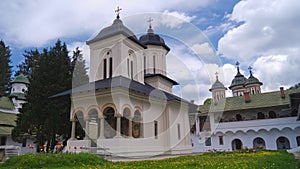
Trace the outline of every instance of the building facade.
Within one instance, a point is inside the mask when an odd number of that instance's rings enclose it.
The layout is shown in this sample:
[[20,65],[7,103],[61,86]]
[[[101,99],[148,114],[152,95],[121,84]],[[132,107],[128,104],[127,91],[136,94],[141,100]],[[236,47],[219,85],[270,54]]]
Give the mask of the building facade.
[[[90,83],[59,94],[57,96],[70,94],[72,102],[72,106],[70,114],[70,120],[72,124],[71,138],[68,141],[65,151],[74,152],[90,151],[93,150],[97,153],[102,153],[120,156],[145,156],[161,154],[178,154],[191,152],[190,128],[188,114],[190,103],[172,94],[172,89],[173,85],[178,85],[175,81],[166,76],[166,56],[170,49],[159,35],[155,34],[150,24],[146,34],[142,35],[139,39],[123,23],[118,14],[111,26],[102,29],[97,36],[86,42],[90,49]],[[83,132],[77,127],[81,125],[83,128]]]
[[19,114],[19,110],[26,101],[25,93],[28,89],[29,84],[29,80],[22,74],[16,76],[11,83],[11,89],[9,97],[4,96],[0,96],[0,161],[3,159],[5,155],[14,154],[22,154],[30,152],[34,153],[36,148],[33,142],[33,140],[28,137],[24,136],[22,143],[15,142],[12,138],[11,133],[16,124],[17,114]]
[[191,134],[194,152],[202,152],[215,150],[222,151],[229,151],[246,148],[257,148],[273,150],[284,149],[292,149],[300,146],[300,130],[299,111],[300,88],[290,89],[284,90],[281,86],[278,91],[262,93],[260,87],[262,84],[258,79],[254,77],[250,68],[250,74],[249,78],[244,77],[239,70],[239,64],[237,64],[237,73],[233,80],[229,88],[232,92],[233,97],[224,97],[226,88],[217,78],[210,91],[212,92],[212,102],[198,107],[198,113],[190,113],[190,119],[192,122],[192,130]]

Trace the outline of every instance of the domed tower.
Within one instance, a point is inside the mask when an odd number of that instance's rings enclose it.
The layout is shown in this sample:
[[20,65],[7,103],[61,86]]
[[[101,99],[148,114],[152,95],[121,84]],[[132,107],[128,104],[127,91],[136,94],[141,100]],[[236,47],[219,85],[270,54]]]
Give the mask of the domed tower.
[[261,89],[260,86],[264,84],[263,83],[259,81],[256,77],[254,77],[252,72],[252,68],[253,67],[249,66],[250,77],[246,80],[245,87],[248,93],[249,91],[251,95],[252,93],[252,95],[261,93]]
[[209,90],[210,91],[212,92],[213,103],[217,104],[219,101],[221,99],[226,97],[225,93],[225,89],[226,90],[228,89],[223,85],[224,84],[220,82],[218,78],[218,74],[216,71],[216,80],[215,82]]
[[28,78],[26,78],[23,74],[19,74],[21,75],[16,76],[14,80],[12,81],[11,82],[11,86],[10,99],[11,97],[14,104],[16,110],[19,110],[17,109],[22,108],[22,104],[26,102],[25,92],[28,90],[29,82]]
[[144,65],[144,71],[145,83],[146,83],[156,88],[163,90],[167,92],[172,93],[172,89],[173,85],[177,85],[178,83],[171,79],[167,77],[166,72],[166,56],[170,49],[165,43],[164,39],[162,38],[157,34],[155,34],[152,28],[151,23],[152,19],[151,18],[147,21],[149,22],[149,27],[147,31],[147,34],[143,35],[139,38],[140,43],[141,43],[147,47],[144,51],[143,55]]
[[244,94],[245,90],[245,84],[247,79],[240,73],[239,66],[239,62],[236,63],[237,69],[237,73],[233,80],[232,81],[232,82],[229,88],[230,90],[231,88],[232,92],[233,97],[238,96],[242,96]]
[[111,25],[103,29],[92,39],[86,42],[90,49],[90,82],[121,76],[137,81],[143,84],[144,83],[143,62],[143,52],[146,47],[145,45],[141,44],[137,38],[131,30],[125,26],[120,18],[119,13],[122,8],[118,8],[117,12],[117,16]]

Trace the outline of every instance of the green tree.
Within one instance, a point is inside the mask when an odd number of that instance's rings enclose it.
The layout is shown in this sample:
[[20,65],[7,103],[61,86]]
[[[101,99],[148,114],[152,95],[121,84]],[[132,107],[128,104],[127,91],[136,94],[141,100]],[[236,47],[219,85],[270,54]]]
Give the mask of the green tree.
[[11,71],[12,66],[9,64],[11,64],[10,55],[11,57],[11,52],[8,46],[6,46],[4,42],[1,39],[0,44],[0,96],[7,95],[8,90],[9,88],[9,84],[11,79],[12,69]]
[[41,54],[32,70],[29,89],[27,95],[27,103],[23,105],[21,112],[18,116],[17,125],[13,131],[13,138],[16,140],[20,139],[25,132],[35,137],[38,145],[42,145],[47,142],[47,150],[54,148],[57,136],[67,138],[69,137],[70,127],[69,115],[70,111],[70,97],[68,96],[53,98],[48,98],[56,94],[71,88],[71,63],[67,49],[66,44],[62,44],[60,40],[58,40],[55,45],[48,50],[46,48]]
[[72,81],[72,86],[73,88],[76,87],[86,84],[89,82],[89,78],[87,74],[87,69],[85,65],[86,64],[85,61],[82,56],[81,52],[78,47],[77,47],[75,51],[73,51],[72,61],[71,63]]
[[41,55],[37,49],[34,50],[26,51],[25,52],[23,55],[25,59],[24,60],[21,64],[17,66],[19,69],[16,73],[15,75],[23,74],[30,79],[34,68],[37,67],[37,63],[39,58]]

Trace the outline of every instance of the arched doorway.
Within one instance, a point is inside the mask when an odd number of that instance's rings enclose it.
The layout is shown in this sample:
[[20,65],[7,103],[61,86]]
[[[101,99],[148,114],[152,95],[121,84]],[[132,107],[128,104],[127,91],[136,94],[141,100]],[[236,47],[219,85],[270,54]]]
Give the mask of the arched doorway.
[[129,124],[131,120],[130,119],[131,117],[130,110],[129,108],[125,108],[123,112],[123,116],[121,118],[121,135],[124,137],[128,137],[129,135]]
[[75,119],[76,123],[75,126],[76,124],[75,133],[75,138],[79,140],[82,140],[85,136],[85,132],[83,128],[85,127],[84,116],[82,111],[79,111],[75,113]]
[[239,139],[234,139],[232,142],[232,150],[241,150],[243,145],[241,140]]
[[88,137],[90,138],[92,142],[92,146],[96,146],[97,140],[100,134],[99,125],[100,127],[99,123],[100,125],[100,120],[98,116],[98,111],[95,109],[93,109],[88,112],[88,122],[89,128],[88,126],[89,130],[88,133],[89,133]]
[[115,110],[111,107],[109,107],[105,109],[103,114],[105,118],[104,129],[104,134],[105,138],[114,138],[112,137],[116,136],[116,126],[117,118],[115,116]]
[[260,138],[262,137],[258,137],[254,139],[253,142],[253,148],[265,149],[266,148],[264,139]]
[[134,116],[132,122],[132,135],[134,138],[138,138],[141,137],[141,123],[142,119],[141,114],[137,109],[134,113]]
[[290,144],[289,140],[285,137],[282,136],[280,137],[276,140],[277,148],[278,150],[285,149],[290,149]]

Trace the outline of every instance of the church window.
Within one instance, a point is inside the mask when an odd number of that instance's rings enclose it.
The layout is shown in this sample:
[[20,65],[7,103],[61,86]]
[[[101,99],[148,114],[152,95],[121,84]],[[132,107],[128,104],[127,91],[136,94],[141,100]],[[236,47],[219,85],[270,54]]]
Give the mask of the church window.
[[146,56],[144,56],[144,75],[146,75]]
[[242,116],[240,114],[236,114],[236,121],[242,121]]
[[182,139],[181,138],[180,128],[180,124],[177,124],[178,136],[178,140]]
[[109,77],[111,78],[112,77],[113,69],[113,61],[111,56],[109,59]]
[[7,140],[6,136],[1,136],[0,143],[0,145],[6,145],[6,138]]
[[157,73],[156,72],[156,61],[155,60],[156,58],[154,54],[153,59],[153,74]]
[[257,119],[265,119],[265,114],[261,112],[258,112],[257,115]]
[[154,134],[156,140],[158,137],[158,122],[156,121],[154,121]]
[[251,91],[252,94],[255,94],[255,90],[253,88]]
[[103,79],[106,79],[107,73],[107,59],[104,59],[103,62]]
[[128,77],[130,77],[130,62],[128,58],[127,60],[127,67]]
[[274,111],[270,111],[269,114],[269,118],[276,118],[276,113]]
[[131,72],[131,79],[133,79],[133,62],[132,60],[130,65],[132,66],[130,66]]
[[219,136],[219,145],[224,145],[223,138],[223,136]]
[[211,138],[210,137],[206,139],[205,142],[205,146],[211,146]]
[[298,148],[300,145],[300,136],[298,136],[296,138]]
[[25,91],[24,87],[22,90],[23,94]]

